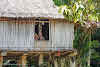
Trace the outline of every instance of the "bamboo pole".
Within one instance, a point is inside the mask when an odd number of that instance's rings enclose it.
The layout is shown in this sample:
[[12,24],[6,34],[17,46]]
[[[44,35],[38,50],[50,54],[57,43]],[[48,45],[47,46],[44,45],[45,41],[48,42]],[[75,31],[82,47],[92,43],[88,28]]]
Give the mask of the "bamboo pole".
[[24,55],[22,57],[22,67],[26,67],[27,61],[27,57],[28,56]]
[[2,67],[3,63],[3,56],[0,56],[0,67]]
[[70,59],[70,67],[75,67],[75,61],[71,61]]
[[22,57],[20,57],[17,63],[18,65],[18,67],[20,67],[22,63]]
[[39,57],[39,67],[42,63],[43,65],[43,54],[41,53]]
[[54,62],[54,67],[58,67],[57,59],[55,59]]
[[[89,52],[88,61],[88,67],[90,67],[90,63],[91,55],[91,48],[89,48]],[[92,32],[90,29],[90,35],[89,40],[91,43],[91,38],[92,34],[91,36]]]
[[65,58],[61,58],[61,67],[65,67]]

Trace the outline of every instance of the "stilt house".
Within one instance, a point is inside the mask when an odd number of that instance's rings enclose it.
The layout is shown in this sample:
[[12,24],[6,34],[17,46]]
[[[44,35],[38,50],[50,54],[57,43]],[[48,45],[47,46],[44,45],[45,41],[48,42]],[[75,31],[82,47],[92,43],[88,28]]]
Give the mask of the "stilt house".
[[51,55],[56,56],[62,56],[69,55],[74,52],[73,48],[74,32],[74,24],[70,23],[69,23],[65,20],[63,15],[58,13],[58,7],[54,5],[53,1],[51,0],[0,0],[0,67],[6,67],[10,65],[10,64],[14,65],[18,67],[26,67],[26,65],[30,65],[29,67],[31,67],[32,63],[31,65],[31,61],[34,60],[33,63],[35,60],[36,66],[34,63],[33,65],[36,67],[37,67],[42,64],[44,59],[48,59]]

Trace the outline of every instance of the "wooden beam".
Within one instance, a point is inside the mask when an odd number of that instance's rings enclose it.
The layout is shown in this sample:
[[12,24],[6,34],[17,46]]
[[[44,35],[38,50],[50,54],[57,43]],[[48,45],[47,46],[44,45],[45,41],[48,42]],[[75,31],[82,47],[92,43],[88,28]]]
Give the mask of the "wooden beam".
[[[36,55],[37,53],[37,55],[41,54],[45,54],[50,55],[48,54],[55,55],[55,57],[58,53],[58,51],[29,51],[28,50],[27,55]],[[61,56],[76,56],[77,55],[77,51],[75,50],[63,50],[65,51],[60,51]],[[10,55],[22,56],[23,53],[24,55],[24,51],[7,51],[7,54]]]
[[[45,53],[54,52],[56,51],[30,51],[26,53],[34,54],[35,52],[35,54],[38,53],[38,54],[41,53]],[[25,52],[23,51],[8,51],[8,53],[13,54],[23,54]]]
[[[0,21],[8,21],[21,22],[19,21],[26,22],[32,22],[36,21],[36,19],[35,21],[36,17],[0,17]],[[62,18],[63,19],[59,18],[48,18],[50,17],[46,18],[48,17],[44,18],[46,17],[42,17],[39,19],[49,19],[50,22],[65,22],[69,23],[66,19]]]
[[8,21],[9,19],[5,17],[0,17],[0,21]]

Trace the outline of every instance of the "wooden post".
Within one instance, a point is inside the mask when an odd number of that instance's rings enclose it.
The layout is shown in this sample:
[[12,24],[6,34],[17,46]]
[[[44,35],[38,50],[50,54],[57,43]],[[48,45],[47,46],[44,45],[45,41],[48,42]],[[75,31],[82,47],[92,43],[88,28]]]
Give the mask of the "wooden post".
[[22,61],[22,57],[20,57],[17,64],[18,64],[18,67],[21,67]]
[[42,63],[43,65],[43,54],[41,53],[39,57],[39,67]]
[[54,67],[58,67],[57,59],[55,59],[54,62]]
[[75,67],[75,60],[72,61],[70,58],[70,67]]
[[65,62],[64,64],[65,60],[64,58],[61,58],[61,67],[64,67],[65,66]]
[[22,57],[22,67],[26,67],[27,61],[27,57],[28,56],[24,55]]
[[0,55],[0,67],[2,67],[3,63],[3,56]]

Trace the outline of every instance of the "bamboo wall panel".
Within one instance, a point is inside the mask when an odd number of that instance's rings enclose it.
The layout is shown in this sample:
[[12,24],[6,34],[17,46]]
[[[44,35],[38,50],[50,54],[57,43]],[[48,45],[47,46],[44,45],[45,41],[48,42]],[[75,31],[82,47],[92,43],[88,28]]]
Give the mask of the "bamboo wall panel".
[[55,47],[55,49],[71,49],[73,46],[74,32],[74,25],[73,24],[61,23],[52,23],[51,27],[52,25],[51,30],[53,32],[52,35],[52,47]]
[[34,25],[33,23],[29,24],[31,23],[24,23],[20,24],[22,23],[8,22],[0,22],[0,49],[7,50],[16,50],[14,51],[18,50],[17,51],[21,50],[19,51],[34,50],[51,50],[66,49],[72,49],[73,45],[74,33],[74,26],[73,24],[61,23],[51,23],[49,27],[49,40],[34,40]]
[[0,45],[1,49],[5,49],[16,50],[25,50],[32,49],[34,44],[34,36],[33,38],[34,34],[34,27],[33,26],[35,25],[29,24],[22,24],[14,23],[0,22]]

